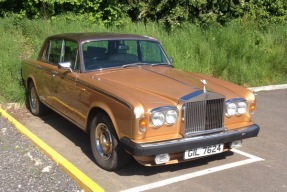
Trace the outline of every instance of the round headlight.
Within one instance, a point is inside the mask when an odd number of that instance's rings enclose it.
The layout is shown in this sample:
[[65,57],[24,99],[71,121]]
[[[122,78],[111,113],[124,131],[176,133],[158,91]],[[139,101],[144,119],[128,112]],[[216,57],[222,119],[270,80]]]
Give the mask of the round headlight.
[[237,110],[236,104],[234,103],[227,103],[226,106],[226,115],[230,117],[230,116],[234,116],[236,114]]
[[176,121],[178,116],[177,111],[173,110],[168,110],[166,114],[166,123],[169,124],[175,124]]
[[240,115],[244,114],[247,110],[247,106],[246,102],[239,102],[237,105],[237,114]]
[[165,121],[165,117],[163,113],[161,112],[156,112],[152,114],[151,120],[152,124],[156,127],[162,126],[163,125]]

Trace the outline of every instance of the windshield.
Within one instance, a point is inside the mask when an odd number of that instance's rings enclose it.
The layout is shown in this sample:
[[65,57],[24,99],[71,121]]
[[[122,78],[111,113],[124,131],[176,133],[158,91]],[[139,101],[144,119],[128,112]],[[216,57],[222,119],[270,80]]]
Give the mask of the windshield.
[[161,46],[158,42],[154,41],[140,40],[103,40],[101,41],[93,41],[87,42],[82,44],[83,57],[85,69],[87,71],[106,68],[117,67],[124,67],[138,65],[146,65],[165,64],[170,65],[169,61]]

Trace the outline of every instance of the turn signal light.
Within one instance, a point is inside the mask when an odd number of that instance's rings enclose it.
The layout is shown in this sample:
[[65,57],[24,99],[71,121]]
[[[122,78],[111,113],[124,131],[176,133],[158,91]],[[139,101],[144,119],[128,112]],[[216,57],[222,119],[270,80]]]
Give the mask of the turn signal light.
[[250,104],[250,109],[249,107],[250,114],[254,114],[254,112],[256,108],[256,102],[255,101]]
[[139,124],[139,128],[140,132],[144,133],[146,131],[147,123],[147,119],[144,117],[140,119]]

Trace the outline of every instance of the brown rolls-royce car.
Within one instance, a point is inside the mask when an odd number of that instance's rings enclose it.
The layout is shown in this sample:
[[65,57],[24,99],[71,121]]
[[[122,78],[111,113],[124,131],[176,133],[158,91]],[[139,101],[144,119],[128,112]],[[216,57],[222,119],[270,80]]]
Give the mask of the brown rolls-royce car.
[[89,134],[93,155],[98,166],[106,170],[114,170],[125,166],[132,157],[141,164],[148,166],[172,164],[222,152],[241,146],[242,140],[248,138],[257,136],[259,132],[259,126],[252,122],[251,117],[256,107],[254,94],[247,89],[238,85],[208,76],[179,70],[174,67],[159,41],[153,38],[139,35],[108,33],[67,33],[48,37],[44,42],[37,59],[33,60],[23,60],[22,65],[22,77],[28,93],[29,106],[31,113],[38,116],[44,114],[48,107],[67,119]]

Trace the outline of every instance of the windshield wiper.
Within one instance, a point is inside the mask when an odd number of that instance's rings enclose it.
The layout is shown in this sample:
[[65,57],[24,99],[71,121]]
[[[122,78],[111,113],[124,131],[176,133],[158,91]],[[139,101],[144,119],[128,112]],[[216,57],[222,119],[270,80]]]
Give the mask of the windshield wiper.
[[149,63],[129,63],[131,64],[126,64],[121,67],[124,68],[132,66],[136,66],[145,65]]
[[165,65],[172,66],[170,64],[166,63],[154,63],[150,65],[152,66]]
[[164,65],[173,66],[167,63],[152,63],[154,64],[148,63],[144,63],[138,62],[140,63],[132,63],[123,65],[122,68],[124,68],[132,66],[133,66],[148,65],[154,67],[152,66]]

